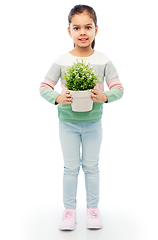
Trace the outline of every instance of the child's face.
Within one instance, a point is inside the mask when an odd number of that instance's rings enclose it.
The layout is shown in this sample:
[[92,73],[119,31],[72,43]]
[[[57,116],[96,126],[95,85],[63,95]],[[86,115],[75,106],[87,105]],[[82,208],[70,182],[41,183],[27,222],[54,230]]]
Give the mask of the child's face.
[[96,35],[98,30],[98,26],[95,26],[95,24],[93,20],[88,13],[84,12],[86,13],[77,14],[72,17],[70,27],[68,27],[68,31],[70,36],[73,40],[76,46],[83,48],[88,47],[88,46],[91,47],[91,44],[94,39]]

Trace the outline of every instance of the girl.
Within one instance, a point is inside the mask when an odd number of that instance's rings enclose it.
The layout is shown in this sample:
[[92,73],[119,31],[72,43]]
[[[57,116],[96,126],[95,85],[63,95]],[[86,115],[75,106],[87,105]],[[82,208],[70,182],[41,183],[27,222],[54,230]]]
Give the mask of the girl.
[[[96,14],[92,7],[85,5],[76,5],[70,12],[68,18],[69,23],[68,32],[74,43],[74,49],[71,51],[59,57],[52,65],[40,87],[41,96],[54,105],[58,105],[59,131],[60,138],[64,161],[63,192],[63,202],[65,208],[60,226],[60,230],[72,230],[75,228],[76,218],[76,204],[77,182],[80,166],[82,166],[85,176],[85,180],[87,207],[87,228],[102,228],[102,223],[98,207],[99,197],[99,171],[98,167],[99,159],[99,155],[102,138],[102,130],[101,121],[103,110],[103,104],[111,102],[120,99],[123,95],[123,87],[119,80],[117,71],[112,63],[106,55],[94,50],[95,40],[98,30]],[[83,59],[91,63],[91,65],[96,71],[101,80],[93,90],[91,90],[92,94],[91,97],[94,103],[92,111],[86,112],[73,112],[70,104],[72,103],[72,96],[65,86],[65,82],[62,78],[61,73],[67,66],[71,66],[76,59]],[[61,94],[55,91],[54,88],[60,77],[62,89]],[[105,81],[110,91],[104,91],[104,81]],[[80,152],[81,148],[82,155]]]

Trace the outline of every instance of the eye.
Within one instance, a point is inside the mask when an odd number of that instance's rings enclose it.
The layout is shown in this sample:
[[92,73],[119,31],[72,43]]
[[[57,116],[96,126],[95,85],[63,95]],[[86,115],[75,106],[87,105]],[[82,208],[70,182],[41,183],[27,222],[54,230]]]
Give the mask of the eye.
[[79,27],[74,27],[74,30],[79,30]]
[[89,26],[87,26],[86,29],[88,29],[88,30],[92,28]]

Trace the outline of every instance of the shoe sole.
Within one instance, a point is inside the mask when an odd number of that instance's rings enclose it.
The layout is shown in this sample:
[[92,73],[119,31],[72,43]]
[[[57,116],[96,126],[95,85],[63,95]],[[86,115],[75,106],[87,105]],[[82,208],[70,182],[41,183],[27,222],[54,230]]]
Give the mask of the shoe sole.
[[91,230],[100,229],[103,227],[101,226],[98,227],[94,226],[90,226],[88,227],[87,225],[87,229],[93,229]]
[[72,231],[76,228],[59,228],[59,230],[64,231]]

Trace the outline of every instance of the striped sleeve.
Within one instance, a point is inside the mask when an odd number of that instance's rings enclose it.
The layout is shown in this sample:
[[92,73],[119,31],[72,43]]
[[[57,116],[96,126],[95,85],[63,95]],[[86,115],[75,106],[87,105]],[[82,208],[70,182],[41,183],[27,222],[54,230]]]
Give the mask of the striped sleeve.
[[111,61],[107,63],[105,70],[105,75],[106,83],[109,89],[109,91],[104,91],[104,93],[107,97],[108,99],[108,103],[115,101],[119,99],[123,96],[124,89],[119,79],[117,71],[112,62]]
[[55,63],[53,63],[44,80],[41,84],[40,87],[40,93],[42,97],[48,101],[53,104],[56,104],[55,99],[56,101],[56,98],[61,94],[57,92],[54,89],[54,88],[58,81],[60,77],[60,65],[59,65]]

